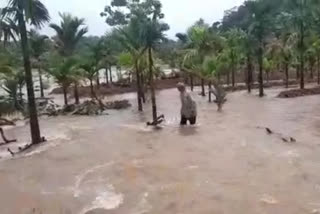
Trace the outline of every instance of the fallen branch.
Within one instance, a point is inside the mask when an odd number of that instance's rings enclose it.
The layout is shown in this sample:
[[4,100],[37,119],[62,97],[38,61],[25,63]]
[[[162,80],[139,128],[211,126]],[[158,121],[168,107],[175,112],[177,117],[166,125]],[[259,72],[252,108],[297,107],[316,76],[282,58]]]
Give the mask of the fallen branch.
[[5,137],[4,132],[2,128],[0,128],[0,134],[4,142],[5,143],[0,143],[0,146],[6,145],[14,142],[18,142],[17,141],[16,139],[10,140],[9,140]]
[[163,114],[159,116],[156,121],[151,122],[147,122],[147,126],[157,126],[161,124],[164,120],[165,118]]
[[8,120],[4,118],[0,118],[0,126],[15,126],[15,123],[12,121]]
[[28,144],[23,147],[19,147],[18,149],[20,149],[16,152],[12,151],[9,147],[7,150],[12,156],[15,156],[16,155],[24,152],[35,146],[36,146],[47,141],[44,136],[43,138],[42,136],[41,142],[38,144]]
[[284,136],[283,134],[272,131],[270,128],[266,127],[256,127],[260,129],[265,129],[266,133],[269,135],[274,135],[279,136],[277,137],[283,141],[283,142],[288,143],[295,143],[296,141],[296,139],[292,137],[288,136]]

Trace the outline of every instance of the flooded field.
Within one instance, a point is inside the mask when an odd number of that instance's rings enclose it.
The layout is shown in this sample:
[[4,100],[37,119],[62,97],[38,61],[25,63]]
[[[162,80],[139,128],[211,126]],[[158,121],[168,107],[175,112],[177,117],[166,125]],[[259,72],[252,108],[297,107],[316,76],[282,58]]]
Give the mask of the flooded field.
[[[0,200],[1,214],[29,214],[33,213],[54,214],[184,214],[286,213],[295,214],[320,212],[320,100],[318,96],[305,97],[294,99],[279,99],[275,97],[280,90],[276,89],[267,90],[267,96],[262,99],[244,92],[237,92],[228,95],[228,101],[221,113],[216,112],[216,105],[207,103],[207,98],[202,98],[195,94],[199,111],[199,124],[194,127],[178,127],[180,105],[177,90],[160,91],[158,95],[159,113],[165,114],[166,120],[161,130],[152,130],[144,125],[151,118],[150,107],[142,114],[136,113],[136,107],[123,111],[110,111],[108,115],[93,117],[67,117],[45,118],[40,119],[42,131],[49,141],[34,151],[19,157],[8,159],[7,149],[2,147],[0,165]],[[19,126],[15,129],[7,130],[8,136],[18,138],[20,143],[28,141],[29,126]],[[298,141],[294,143],[284,143],[282,137],[293,137]],[[268,127],[278,134],[268,135],[263,127]],[[135,103],[135,94],[124,95]],[[11,145],[14,151],[19,145]]]

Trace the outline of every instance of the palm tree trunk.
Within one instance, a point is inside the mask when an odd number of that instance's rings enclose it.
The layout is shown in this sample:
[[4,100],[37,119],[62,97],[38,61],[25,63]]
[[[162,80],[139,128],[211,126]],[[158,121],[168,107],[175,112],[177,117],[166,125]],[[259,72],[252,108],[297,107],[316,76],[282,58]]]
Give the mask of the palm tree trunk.
[[97,79],[96,80],[98,90],[100,87],[100,79],[99,70],[97,73]]
[[40,129],[38,120],[37,109],[35,101],[32,73],[31,68],[29,52],[29,48],[27,35],[26,24],[24,19],[23,8],[23,1],[18,1],[18,21],[21,39],[21,45],[23,54],[24,64],[25,74],[27,89],[28,98],[28,102],[30,121],[31,136],[32,140],[32,144],[37,144],[42,142],[41,137]]
[[110,83],[112,84],[113,83],[112,72],[112,68],[113,67],[109,66],[109,71]]
[[42,99],[44,96],[44,91],[43,84],[42,75],[41,66],[39,65],[38,69],[39,77],[40,88],[40,92]]
[[251,57],[249,53],[247,56],[247,83],[248,93],[251,93],[252,81],[252,66]]
[[227,84],[229,87],[230,83],[230,72],[227,72]]
[[74,84],[74,90],[75,104],[79,104],[80,102],[79,93],[78,88],[78,84],[76,81]]
[[313,80],[314,78],[314,65],[311,61],[310,66],[310,79]]
[[138,110],[142,112],[143,111],[142,98],[142,92],[141,81],[139,68],[137,59],[136,61],[135,59],[135,70],[136,74],[137,88],[137,94],[138,106]]
[[231,64],[232,69],[231,67],[232,70],[232,86],[234,89],[235,85],[235,65],[233,55],[232,55],[231,59],[232,63],[231,61],[232,65]]
[[297,82],[300,78],[300,65],[297,65],[296,68],[296,80]]
[[23,103],[23,99],[22,86],[23,88],[22,84],[19,84],[19,96],[21,106]]
[[304,27],[302,19],[300,22],[300,88],[303,89],[304,89],[305,84],[304,81]]
[[205,81],[202,77],[201,80],[201,96],[203,96],[204,98],[205,94]]
[[259,59],[259,96],[262,97],[264,96],[263,78],[263,53],[262,42],[260,42],[259,53],[259,57],[258,55]]
[[108,69],[106,66],[105,71],[105,76],[106,84],[109,85],[109,80]]
[[194,78],[192,74],[190,74],[190,81],[191,91],[195,90],[194,89]]
[[212,89],[212,83],[210,80],[208,83],[209,99],[209,103],[213,102],[212,101],[212,95],[211,91]]
[[64,103],[66,107],[68,104],[67,90],[67,86],[63,86]]
[[21,110],[17,97],[17,92],[16,94],[17,90],[11,92],[14,93],[12,95],[13,103],[16,110]]
[[155,88],[154,81],[153,66],[152,49],[150,48],[148,49],[149,63],[150,81],[151,94],[152,106],[152,111],[153,121],[156,125],[157,119],[157,108],[156,101]]
[[285,83],[287,89],[289,86],[289,67],[288,63],[285,63]]
[[317,54],[317,80],[319,86],[320,84],[320,54]]
[[140,79],[141,85],[141,95],[143,103],[146,103],[146,95],[145,97],[146,90],[145,85],[145,81],[143,73],[140,73],[140,77],[141,81]]
[[94,88],[93,84],[93,80],[91,77],[90,81],[90,85],[91,97],[93,100],[95,97]]

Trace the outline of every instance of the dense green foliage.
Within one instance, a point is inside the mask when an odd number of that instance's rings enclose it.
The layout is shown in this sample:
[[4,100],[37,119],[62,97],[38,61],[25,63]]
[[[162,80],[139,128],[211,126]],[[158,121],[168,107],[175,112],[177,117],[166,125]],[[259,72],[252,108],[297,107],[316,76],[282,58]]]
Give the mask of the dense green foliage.
[[[303,89],[306,80],[313,80],[316,75],[320,84],[320,2],[316,0],[247,0],[240,6],[226,11],[222,20],[211,24],[205,23],[202,18],[197,21],[184,32],[177,33],[175,40],[167,38],[165,34],[169,27],[163,20],[165,15],[162,11],[161,0],[113,0],[103,9],[101,15],[112,29],[102,37],[86,36],[88,29],[84,19],[76,17],[68,13],[60,13],[61,21],[58,25],[53,23],[49,25],[57,34],[51,38],[41,35],[36,30],[29,30],[28,34],[24,35],[25,22],[40,28],[49,20],[49,14],[44,5],[38,0],[23,1],[15,0],[8,0],[8,7],[1,9],[0,14],[0,44],[1,85],[10,91],[6,90],[8,97],[19,97],[22,103],[22,94],[18,92],[26,81],[28,88],[28,97],[32,99],[31,89],[33,88],[30,72],[26,73],[24,81],[11,81],[14,75],[20,75],[23,67],[29,71],[28,62],[31,58],[30,67],[38,70],[41,96],[45,95],[42,80],[44,74],[51,76],[63,88],[65,95],[65,104],[69,103],[67,94],[73,87],[75,100],[79,103],[78,86],[85,85],[86,81],[90,82],[92,98],[97,99],[96,89],[100,87],[101,71],[104,70],[106,85],[114,83],[112,68],[118,68],[118,81],[136,83],[138,108],[142,112],[145,99],[145,93],[150,88],[153,111],[153,120],[157,117],[155,89],[155,80],[159,78],[161,70],[164,64],[174,71],[179,69],[185,80],[189,80],[192,88],[195,80],[200,80],[202,96],[206,96],[205,83],[209,88],[209,101],[211,101],[211,85],[218,87],[225,83],[234,87],[240,82],[245,82],[250,93],[254,83],[259,82],[259,95],[264,96],[264,85],[271,80],[283,79],[285,87],[289,86],[289,80],[295,77]],[[22,16],[18,11],[22,9],[24,12]],[[23,51],[17,51],[17,46]],[[24,43],[18,44],[19,39]],[[124,69],[127,73],[120,73]]]

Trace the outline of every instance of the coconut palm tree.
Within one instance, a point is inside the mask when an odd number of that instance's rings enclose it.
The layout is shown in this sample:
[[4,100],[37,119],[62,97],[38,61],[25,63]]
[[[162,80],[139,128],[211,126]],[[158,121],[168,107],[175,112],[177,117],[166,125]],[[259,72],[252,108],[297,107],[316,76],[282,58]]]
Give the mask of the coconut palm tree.
[[97,73],[99,69],[94,58],[89,58],[85,60],[87,62],[82,63],[79,65],[79,69],[81,70],[84,77],[88,79],[90,83],[90,87],[91,97],[92,99],[96,98],[96,94],[95,94],[93,82],[97,75]]
[[[50,27],[55,30],[56,34],[54,38],[55,44],[55,46],[61,56],[65,57],[69,57],[73,55],[77,46],[79,42],[84,36],[88,31],[88,28],[83,25],[85,25],[85,21],[86,20],[75,17],[68,13],[61,13],[59,14],[62,20],[60,24],[61,25],[54,24],[50,24]],[[75,103],[79,104],[78,82],[76,80],[74,83],[74,87]]]
[[313,25],[311,25],[314,20],[313,17],[313,13],[316,8],[319,8],[319,1],[315,0],[286,0],[285,3],[285,7],[286,7],[289,14],[288,18],[291,20],[291,24],[295,29],[298,34],[299,39],[298,46],[300,69],[300,88],[304,90],[305,82],[305,57],[306,59],[305,54],[307,50],[306,43],[307,34],[309,29],[308,28]]
[[23,104],[23,100],[21,96],[21,92],[20,90],[21,88],[24,84],[24,80],[25,80],[23,72],[19,70],[16,70],[10,67],[1,67],[0,65],[0,87],[7,93],[9,97],[9,101],[12,103],[16,110],[21,111],[25,110],[24,109]]
[[16,37],[18,34],[18,27],[14,21],[11,18],[2,16],[4,15],[1,9],[0,10],[0,41],[3,41],[3,47],[5,48],[7,43],[12,40],[16,42]]
[[46,40],[49,38],[45,35],[40,35],[36,30],[32,29],[29,33],[30,46],[31,52],[31,56],[33,57],[36,62],[34,63],[38,69],[39,79],[40,87],[40,91],[41,97],[44,97],[44,90],[42,76],[42,70],[41,68],[43,63],[42,62],[41,58],[43,55],[47,50]]
[[66,107],[68,104],[68,96],[67,96],[69,88],[74,81],[74,80],[77,75],[76,75],[78,67],[77,68],[78,63],[77,60],[71,57],[66,58],[62,59],[58,60],[58,58],[54,64],[56,64],[55,65],[53,69],[48,70],[49,74],[53,76],[57,84],[62,87],[64,98],[64,103]]
[[156,4],[154,10],[154,14],[153,12],[152,18],[148,18],[144,21],[142,30],[141,35],[141,39],[143,42],[148,54],[149,75],[150,77],[151,100],[152,102],[152,111],[153,121],[156,125],[157,117],[158,119],[157,112],[156,97],[155,93],[154,72],[154,66],[153,51],[158,44],[159,43],[165,39],[165,37],[164,32],[168,30],[169,26],[166,24],[159,21],[160,18],[164,16],[161,13],[161,4],[159,1],[159,4]]
[[[185,51],[185,57],[184,61],[186,62],[188,59],[192,58],[197,61],[199,65],[202,65],[206,56],[212,54],[216,49],[215,45],[216,47],[217,38],[210,30],[208,25],[203,22],[203,20],[199,20],[195,25],[188,29],[187,35],[188,39],[188,44],[185,46],[187,47]],[[205,81],[202,77],[201,80],[201,95],[205,97]],[[203,71],[200,66],[199,69],[201,70],[196,71],[196,73],[203,72]]]
[[[222,111],[222,107],[226,100],[226,94],[217,77],[223,73],[224,67],[225,66],[224,62],[225,61],[220,59],[221,55],[218,54],[217,56],[211,55],[213,56],[207,56],[204,61],[203,65],[202,65],[206,79],[208,79],[209,83],[209,102],[211,102],[211,96],[212,92],[216,97],[215,101],[218,107],[218,111]],[[212,84],[214,87],[214,89],[212,89]]]
[[37,144],[43,141],[40,133],[40,129],[38,119],[37,110],[35,100],[32,75],[30,59],[30,51],[28,42],[26,22],[27,23],[34,26],[40,28],[45,23],[50,20],[49,14],[44,4],[42,4],[40,0],[9,0],[7,7],[2,10],[2,16],[10,17],[18,23],[18,27],[20,35],[20,39],[24,62],[25,75],[27,88],[28,100],[29,111],[31,132],[32,144]]
[[114,35],[116,36],[115,37],[121,44],[125,49],[131,56],[134,64],[135,76],[136,74],[137,93],[138,109],[139,111],[143,111],[143,107],[142,103],[144,95],[143,96],[142,76],[142,72],[139,67],[139,61],[141,57],[144,53],[146,49],[143,45],[140,35],[141,29],[140,17],[131,20],[127,27],[119,28]]
[[54,37],[55,45],[56,49],[57,49],[61,56],[67,57],[73,55],[77,45],[79,42],[84,36],[88,31],[88,28],[83,25],[85,25],[85,21],[86,20],[75,17],[68,13],[59,13],[60,16],[62,20],[61,21],[60,25],[54,24],[50,24],[50,27],[56,32],[56,36]]
[[259,96],[262,97],[264,96],[263,77],[263,67],[264,49],[264,45],[266,37],[268,33],[269,17],[268,18],[269,7],[267,7],[264,1],[259,0],[257,1],[249,1],[247,2],[247,6],[249,10],[251,15],[250,26],[250,33],[253,37],[255,39],[257,50],[257,54],[259,69],[258,82],[259,80]]
[[232,78],[232,87],[235,87],[235,79],[237,66],[239,65],[241,57],[241,51],[240,53],[241,44],[243,37],[243,33],[241,30],[234,28],[235,29],[231,29],[225,33],[226,39],[226,46],[225,48],[228,53],[230,59],[230,63]]

